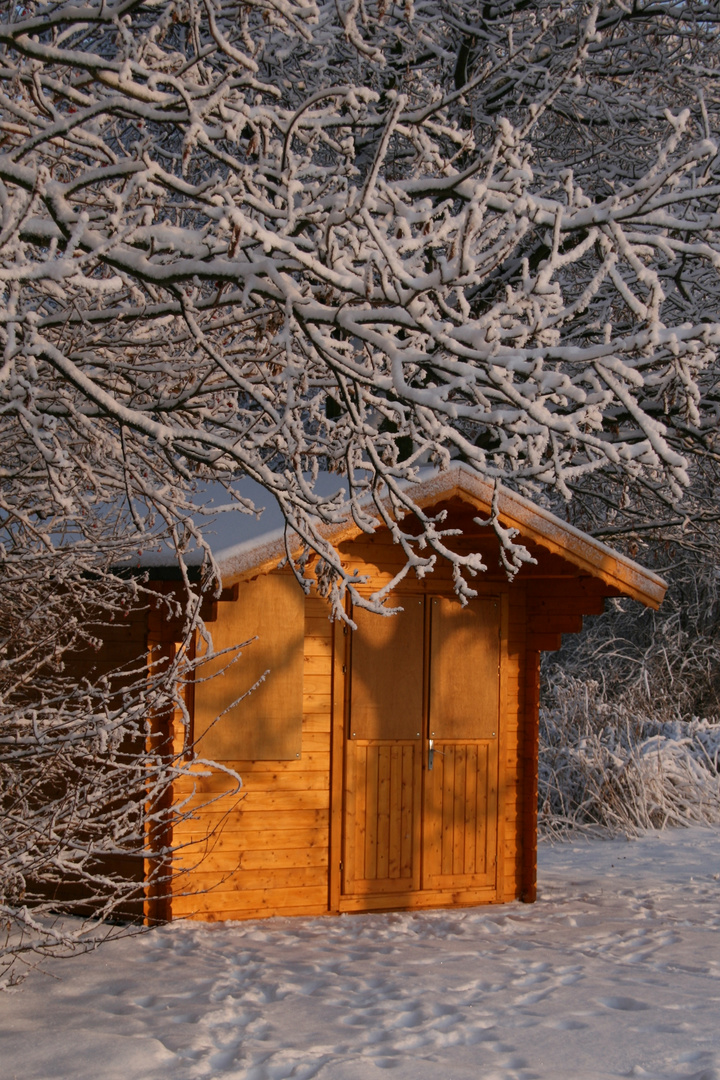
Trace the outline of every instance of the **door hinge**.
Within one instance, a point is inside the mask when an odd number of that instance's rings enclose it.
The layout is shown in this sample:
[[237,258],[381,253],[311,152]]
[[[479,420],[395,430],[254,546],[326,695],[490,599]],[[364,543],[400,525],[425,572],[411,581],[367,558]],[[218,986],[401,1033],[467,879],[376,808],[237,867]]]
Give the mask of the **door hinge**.
[[340,861],[339,866],[340,871],[343,871],[344,867],[343,862],[341,862]]

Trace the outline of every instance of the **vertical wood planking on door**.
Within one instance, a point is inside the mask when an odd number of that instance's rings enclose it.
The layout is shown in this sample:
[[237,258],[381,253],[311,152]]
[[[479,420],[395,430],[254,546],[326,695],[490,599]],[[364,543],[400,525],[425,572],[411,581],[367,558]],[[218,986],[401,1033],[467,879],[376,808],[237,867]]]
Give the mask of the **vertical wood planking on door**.
[[359,834],[361,823],[364,830],[364,803],[365,785],[364,770],[359,759],[359,755],[355,754],[352,759],[349,758],[345,764],[344,777],[344,822],[353,822],[353,834],[346,843],[344,834],[341,843],[341,850],[343,870],[341,877],[341,890],[347,890],[348,884],[354,881],[361,876],[360,867],[363,863],[364,851],[364,831],[361,839]]
[[376,745],[357,748],[363,750],[366,762],[365,835],[365,864],[362,878],[368,880],[377,879],[378,811],[378,779],[379,765]]
[[377,863],[376,876],[381,880],[389,877],[390,800],[391,769],[390,764],[391,746],[380,746],[376,749],[378,765],[377,818],[378,825],[377,836]]
[[415,792],[416,786],[414,782],[414,746],[402,746],[401,809],[401,849],[400,878],[411,879],[413,872],[413,832],[415,815],[414,810]]
[[428,774],[429,784],[425,847],[427,878],[429,887],[451,887],[451,879],[467,879],[477,875],[485,877],[491,873],[494,855],[493,845],[497,834],[497,782],[495,778],[496,756],[490,752],[495,744],[484,742],[467,743],[443,743],[435,754],[432,772]]
[[455,751],[455,763],[453,813],[454,822],[453,835],[452,870],[453,874],[465,874],[464,857],[465,837],[467,828],[466,803],[467,755],[465,746],[456,746]]
[[441,843],[440,859],[442,875],[449,875],[453,874],[452,861],[452,841],[454,829],[454,746],[447,744],[443,744],[443,750],[435,753],[435,761],[439,759],[442,763],[440,768],[441,778],[440,790],[441,794],[441,814],[442,826],[440,835]]
[[347,890],[352,891],[352,883],[383,882],[409,880],[413,873],[413,821],[415,813],[415,747],[411,745],[365,744],[354,741],[348,774],[348,782],[354,790],[347,810],[352,814],[354,842],[347,844]]
[[477,862],[477,848],[476,833],[478,820],[482,820],[478,815],[478,808],[477,804],[478,794],[477,776],[478,772],[478,747],[474,745],[469,745],[466,750],[466,789],[465,822],[463,852],[463,873],[472,874],[476,872]]
[[[492,812],[497,815],[498,798],[496,772],[490,766],[491,752],[491,746],[487,744],[478,747],[478,776],[487,776],[488,780],[487,784],[478,783],[477,788],[476,812],[480,821],[488,822],[492,807]],[[495,858],[496,842],[490,829],[486,827],[483,834],[478,830],[478,841],[476,849],[476,873],[488,873]]]
[[403,747],[394,745],[390,750],[390,792],[388,858],[388,878],[395,879],[400,877],[402,812],[402,755]]

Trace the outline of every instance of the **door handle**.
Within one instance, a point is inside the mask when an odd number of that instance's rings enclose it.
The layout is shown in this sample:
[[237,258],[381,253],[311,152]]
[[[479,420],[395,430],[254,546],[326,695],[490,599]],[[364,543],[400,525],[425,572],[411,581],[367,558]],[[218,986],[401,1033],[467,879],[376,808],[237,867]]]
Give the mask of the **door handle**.
[[443,752],[434,750],[434,741],[431,737],[428,741],[428,771],[432,771],[433,768],[434,754],[437,753],[443,756]]

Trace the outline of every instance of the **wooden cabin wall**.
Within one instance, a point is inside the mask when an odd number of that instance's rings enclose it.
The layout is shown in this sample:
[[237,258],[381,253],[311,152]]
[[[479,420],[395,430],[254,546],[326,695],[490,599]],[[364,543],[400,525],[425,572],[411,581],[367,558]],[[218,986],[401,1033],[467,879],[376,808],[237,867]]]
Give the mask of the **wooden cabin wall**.
[[[79,684],[86,680],[94,684],[105,678],[109,680],[113,706],[120,707],[123,688],[140,677],[146,656],[147,612],[145,608],[139,606],[127,610],[117,621],[111,622],[103,614],[102,621],[87,628],[100,642],[97,648],[90,647],[69,651],[63,656],[64,675]],[[137,891],[114,910],[115,916],[133,921],[142,920],[144,905],[143,887],[144,865],[142,855],[136,851],[125,855],[118,854],[98,857],[95,866],[97,872],[116,875],[125,881],[137,884]],[[91,903],[83,904],[87,897],[87,889],[84,883],[70,879],[56,884],[51,897],[59,903],[72,903],[76,914],[92,914],[95,909]],[[136,741],[127,738],[121,748],[124,753],[133,754]],[[130,676],[116,675],[122,667],[132,671]],[[137,836],[137,850],[142,850],[142,835]]]
[[[196,778],[194,794],[188,785],[176,788],[175,799],[196,808],[196,819],[182,821],[174,832],[175,869],[186,871],[175,879],[169,915],[215,920],[274,915],[321,914],[338,910],[341,850],[339,837],[343,794],[342,758],[347,634],[329,620],[327,604],[315,596],[305,600],[304,676],[301,757],[296,761],[228,761],[244,780],[240,797],[227,795],[228,782],[221,774]],[[583,575],[562,557],[530,545],[538,565],[525,566],[512,586],[499,564],[497,543],[492,534],[472,527],[471,515],[450,505],[451,523],[475,534],[466,543],[482,547],[489,570],[476,580],[481,591],[508,596],[507,651],[503,682],[499,815],[499,873],[495,902],[535,898],[539,668],[540,652],[559,647],[562,633],[580,630],[584,613],[600,612],[609,589],[601,582]],[[367,592],[387,584],[404,563],[402,552],[383,530],[373,536],[358,538],[340,547],[347,569],[368,577]],[[400,586],[403,593],[453,595],[450,568],[440,563],[422,582],[410,574]],[[429,896],[417,900],[417,907],[444,901]],[[217,604],[217,617],[222,620],[226,603]],[[243,583],[239,583],[238,600],[241,604]]]
[[[196,917],[212,921],[270,915],[322,914],[328,911],[328,873],[332,680],[332,625],[325,602],[315,597],[305,601],[305,631],[301,759],[270,762],[239,760],[225,762],[242,777],[243,787],[239,796],[222,795],[229,785],[222,774],[196,778],[194,796],[188,784],[176,786],[176,802],[189,798],[188,808],[197,807],[195,820],[186,819],[175,828],[176,869],[187,870],[174,881],[171,917]],[[218,618],[223,618],[224,603],[218,603]],[[242,603],[242,584],[238,596]]]

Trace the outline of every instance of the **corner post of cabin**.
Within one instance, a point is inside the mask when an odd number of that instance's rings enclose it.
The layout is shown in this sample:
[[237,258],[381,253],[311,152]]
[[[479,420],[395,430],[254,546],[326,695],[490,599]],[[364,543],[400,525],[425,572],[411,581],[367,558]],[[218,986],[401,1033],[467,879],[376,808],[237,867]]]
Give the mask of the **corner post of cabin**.
[[517,756],[517,731],[511,730],[509,692],[510,600],[509,588],[503,584],[499,595],[500,611],[500,643],[497,674],[498,684],[497,746],[498,752],[497,783],[498,798],[497,825],[498,832],[496,848],[497,870],[497,899],[514,899],[507,848],[508,841],[513,845],[516,841],[513,835],[517,827],[510,825],[508,819],[512,814],[513,790],[518,780],[515,762],[511,760]]
[[[145,840],[146,844],[144,921],[146,925],[155,925],[169,921],[171,917],[171,886],[172,864],[168,857],[158,856],[153,853],[169,851],[172,841],[170,821],[170,814],[173,802],[173,792],[167,789],[163,799],[147,806],[148,815],[145,826]],[[159,600],[149,607],[147,619],[147,673],[150,680],[154,671],[172,663],[175,653],[174,643],[168,640],[167,625],[158,608]],[[170,709],[162,713],[156,712],[147,717],[146,749],[150,754],[169,753],[172,741],[173,717]]]
[[346,700],[348,685],[347,671],[348,657],[348,626],[336,617],[332,624],[331,730],[330,751],[330,794],[328,892],[328,909],[330,913],[339,914],[342,877],[342,824],[344,777],[344,738],[347,708]]
[[521,852],[519,900],[528,903],[535,902],[537,894],[537,846],[539,739],[540,661],[540,651],[529,649],[526,654],[524,723],[520,752],[521,789],[522,795],[519,826],[520,830]]
[[[148,803],[145,830],[146,847],[144,920],[147,925],[158,925],[172,920],[172,885],[176,869],[172,859],[173,835],[173,809],[176,798],[175,785],[168,784],[161,795]],[[150,604],[147,615],[146,656],[148,680],[174,663],[183,629],[183,617],[169,618],[163,598],[174,595],[178,586],[165,582],[154,581],[150,585],[159,598]],[[168,763],[184,751],[186,734],[178,712],[171,704],[166,709],[149,714],[147,718],[146,751],[153,756],[162,756]],[[193,685],[190,681],[182,690],[186,706],[191,716],[193,708]],[[190,654],[194,654],[194,638],[190,645]]]

